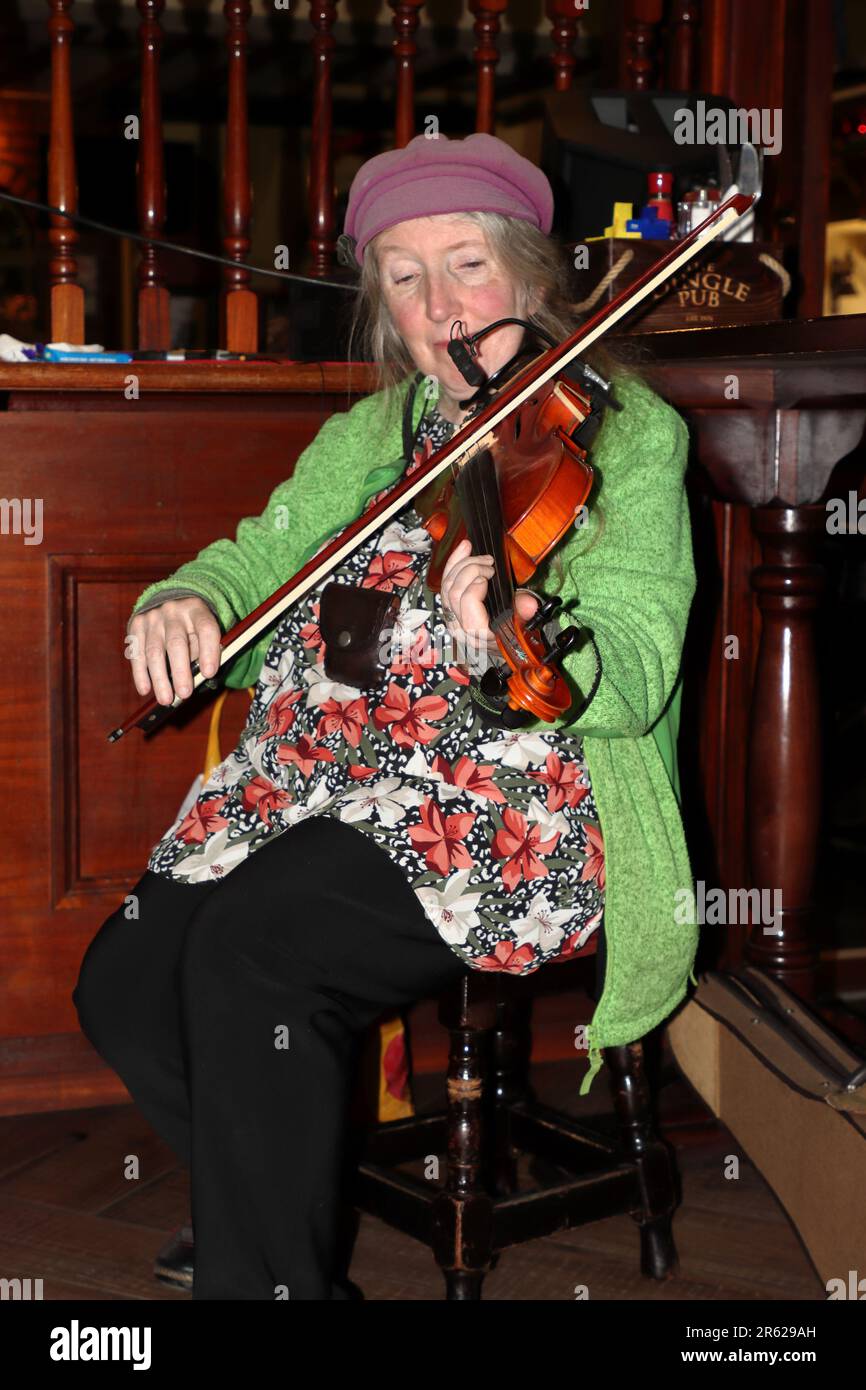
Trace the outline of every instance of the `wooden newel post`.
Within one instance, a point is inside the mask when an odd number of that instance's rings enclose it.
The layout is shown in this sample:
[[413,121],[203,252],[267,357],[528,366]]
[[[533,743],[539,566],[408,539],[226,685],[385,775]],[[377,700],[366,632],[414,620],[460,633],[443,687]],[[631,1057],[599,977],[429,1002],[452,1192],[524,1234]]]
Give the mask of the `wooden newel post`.
[[689,91],[694,84],[699,50],[699,28],[701,20],[700,0],[672,0],[668,18],[667,70],[667,86],[672,91]]
[[473,26],[476,43],[473,53],[476,69],[476,110],[475,131],[479,133],[495,134],[495,73],[499,60],[498,36],[500,29],[500,15],[506,11],[506,0],[469,0],[469,10],[476,18]]
[[[228,100],[224,186],[225,256],[238,261],[249,259],[252,194],[250,181],[246,54],[248,45],[247,27],[251,11],[251,0],[225,0],[224,15],[227,22],[228,80]],[[224,342],[229,351],[254,352],[258,351],[258,312],[257,295],[250,288],[250,272],[240,266],[223,270],[224,289],[222,303],[224,318]]]
[[576,61],[574,49],[579,29],[579,21],[582,15],[573,0],[546,0],[545,11],[551,23],[552,50],[551,59],[554,72],[554,90],[559,91],[568,90],[572,86]]
[[[70,66],[70,48],[75,26],[68,14],[74,0],[48,0],[51,11],[48,27],[51,49],[51,124],[48,154],[48,203],[71,213],[77,212],[77,183],[73,133]],[[50,341],[80,344],[84,343],[84,288],[76,283],[78,269],[74,249],[79,238],[73,222],[51,213],[48,237],[53,252],[48,267],[50,286]]]
[[420,10],[424,0],[388,0],[394,13],[392,22],[395,34],[392,45],[395,61],[395,148],[404,148],[415,135],[415,70],[417,55],[415,36],[420,20]]
[[[136,168],[139,226],[143,235],[161,239],[164,232],[166,212],[166,197],[160,90],[160,54],[163,40],[160,19],[166,0],[137,0],[141,21],[139,32],[141,48],[141,118],[139,157]],[[138,346],[143,349],[164,350],[171,348],[169,293],[159,267],[156,247],[143,245],[138,270]]]
[[751,577],[763,623],[752,698],[747,808],[753,886],[763,890],[761,906],[781,907],[774,920],[752,921],[745,954],[750,963],[767,970],[804,1000],[814,999],[819,938],[812,921],[814,883],[821,808],[820,702],[813,622],[827,580],[819,555],[826,528],[826,509],[814,506],[760,507],[752,512],[752,524],[762,546],[763,561]]
[[336,18],[336,7],[332,0],[310,0],[310,22],[313,28],[313,95],[311,131],[309,189],[309,211],[310,235],[308,243],[311,261],[309,272],[311,276],[326,276],[333,267],[336,244],[333,151],[333,119],[331,79],[331,59],[335,44],[332,31]]
[[663,17],[662,0],[628,0],[625,14],[626,24],[620,50],[619,77],[620,87],[638,91],[646,91],[656,87],[657,67],[658,29]]

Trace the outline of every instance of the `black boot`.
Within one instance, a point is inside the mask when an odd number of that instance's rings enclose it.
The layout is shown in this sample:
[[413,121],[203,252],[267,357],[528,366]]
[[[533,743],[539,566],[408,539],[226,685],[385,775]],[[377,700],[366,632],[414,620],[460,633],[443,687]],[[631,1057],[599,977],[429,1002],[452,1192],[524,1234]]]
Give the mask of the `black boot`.
[[161,1247],[154,1264],[154,1275],[160,1281],[191,1293],[193,1288],[194,1256],[193,1229],[191,1225],[186,1225],[177,1229],[165,1244]]
[[[193,1229],[190,1224],[177,1229],[160,1250],[154,1263],[154,1276],[162,1282],[191,1293],[193,1288],[194,1262],[194,1250]],[[333,1298],[337,1300],[363,1300],[363,1291],[346,1277],[333,1280]]]

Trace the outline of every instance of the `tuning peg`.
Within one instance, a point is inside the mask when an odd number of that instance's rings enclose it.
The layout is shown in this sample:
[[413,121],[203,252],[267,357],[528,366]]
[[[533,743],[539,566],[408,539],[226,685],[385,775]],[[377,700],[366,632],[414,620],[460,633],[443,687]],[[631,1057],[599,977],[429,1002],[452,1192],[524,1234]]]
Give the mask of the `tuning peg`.
[[542,602],[534,614],[524,624],[524,630],[534,630],[542,627],[550,620],[561,605],[561,599],[557,596],[551,596]]
[[580,636],[580,629],[571,624],[569,627],[559,632],[542,658],[543,664],[557,663],[574,647]]

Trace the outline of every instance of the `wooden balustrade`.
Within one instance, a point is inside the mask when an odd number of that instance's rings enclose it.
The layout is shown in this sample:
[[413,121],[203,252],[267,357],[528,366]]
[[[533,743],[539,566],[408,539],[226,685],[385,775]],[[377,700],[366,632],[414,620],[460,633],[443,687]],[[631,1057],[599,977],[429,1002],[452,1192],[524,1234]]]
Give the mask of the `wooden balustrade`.
[[[252,190],[250,180],[247,78],[251,0],[223,0],[228,97],[223,190],[224,254],[237,265],[224,267],[220,311],[220,340],[230,351],[255,352],[258,347],[258,298],[242,263],[248,259],[251,243]],[[334,164],[332,62],[336,43],[333,32],[337,17],[336,0],[311,0],[310,16],[313,69],[310,115],[308,274],[321,278],[334,274],[336,242]],[[170,190],[166,188],[160,80],[165,0],[138,0],[141,90],[136,171],[139,228],[144,237],[163,239]],[[49,158],[49,198],[53,205],[77,213],[77,195],[70,52],[75,26],[72,14],[74,0],[48,0],[52,71]],[[84,299],[75,252],[79,237],[75,224],[53,214],[48,238],[56,253],[50,263],[50,340],[84,342]],[[415,89],[418,52],[417,36],[424,0],[389,0],[393,13],[395,148],[404,147],[416,133]],[[508,0],[468,0],[474,18],[476,93],[475,130],[494,134],[500,22]],[[159,248],[143,244],[137,272],[137,348],[165,351],[170,346],[170,289],[161,270]],[[546,13],[551,25],[551,60],[555,90],[566,90],[572,82],[576,62],[574,52],[580,17],[573,0],[547,0]]]

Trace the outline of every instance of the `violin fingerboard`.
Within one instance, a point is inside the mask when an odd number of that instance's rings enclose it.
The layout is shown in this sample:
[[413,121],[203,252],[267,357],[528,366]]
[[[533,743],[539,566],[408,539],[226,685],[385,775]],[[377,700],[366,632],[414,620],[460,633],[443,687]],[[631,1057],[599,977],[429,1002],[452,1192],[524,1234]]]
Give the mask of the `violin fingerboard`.
[[495,461],[489,449],[481,449],[461,469],[454,483],[467,533],[474,554],[489,554],[493,556],[495,572],[489,583],[486,604],[491,622],[510,611],[513,603],[513,588],[505,545],[505,530]]

